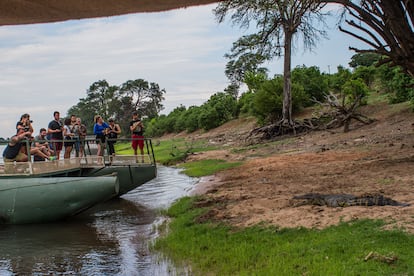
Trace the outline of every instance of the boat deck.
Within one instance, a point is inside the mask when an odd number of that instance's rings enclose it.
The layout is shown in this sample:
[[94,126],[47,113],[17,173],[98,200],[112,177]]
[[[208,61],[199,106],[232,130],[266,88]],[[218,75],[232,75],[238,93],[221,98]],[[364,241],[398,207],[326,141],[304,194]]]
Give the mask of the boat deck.
[[145,166],[152,165],[154,162],[150,155],[140,155],[136,156],[134,155],[100,156],[89,155],[85,157],[73,157],[69,159],[64,159],[49,161],[27,162],[8,162],[0,164],[0,177],[5,176],[18,176],[16,175],[27,176],[40,175],[75,172],[85,168],[102,168],[106,166],[120,166],[124,165],[137,166]]

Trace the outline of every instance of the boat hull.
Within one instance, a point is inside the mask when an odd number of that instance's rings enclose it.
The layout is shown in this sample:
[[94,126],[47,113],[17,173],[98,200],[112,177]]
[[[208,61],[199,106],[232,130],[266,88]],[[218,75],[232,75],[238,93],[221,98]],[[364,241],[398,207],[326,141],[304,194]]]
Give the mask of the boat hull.
[[116,196],[119,192],[119,181],[117,176],[103,176],[99,177],[24,177],[6,178],[0,179],[0,224],[16,224],[39,223],[54,221],[62,219],[79,213],[97,204],[105,201]]
[[94,177],[111,174],[116,174],[119,179],[119,190],[118,197],[134,189],[155,178],[157,173],[156,165],[142,165],[138,166],[134,165],[109,165],[102,168],[94,168],[82,171],[82,176]]

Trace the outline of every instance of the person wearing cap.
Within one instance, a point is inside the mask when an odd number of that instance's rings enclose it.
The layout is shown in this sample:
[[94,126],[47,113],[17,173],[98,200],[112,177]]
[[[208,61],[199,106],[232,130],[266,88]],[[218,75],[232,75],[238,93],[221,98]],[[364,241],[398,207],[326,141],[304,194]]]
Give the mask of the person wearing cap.
[[109,155],[115,155],[115,151],[114,144],[115,144],[119,134],[121,134],[121,129],[119,125],[115,123],[114,119],[112,118],[108,119],[109,127],[107,131],[107,135],[108,141],[107,140],[108,145],[108,149]]
[[134,155],[137,155],[137,151],[138,147],[139,147],[142,158],[142,162],[144,162],[144,135],[143,137],[144,126],[140,118],[139,117],[138,112],[133,112],[132,116],[132,120],[129,125],[130,126],[130,130],[132,134],[132,143],[131,145],[134,151]]

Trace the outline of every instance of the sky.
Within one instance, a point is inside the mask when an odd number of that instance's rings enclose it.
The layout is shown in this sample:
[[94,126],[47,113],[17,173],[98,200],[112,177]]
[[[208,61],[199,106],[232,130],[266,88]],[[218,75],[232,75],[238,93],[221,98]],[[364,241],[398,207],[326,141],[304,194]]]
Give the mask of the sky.
[[[145,13],[93,19],[74,20],[55,23],[8,26],[0,26],[0,136],[6,138],[15,134],[15,125],[23,113],[30,113],[35,131],[34,136],[53,119],[53,111],[59,111],[64,118],[69,108],[77,104],[80,98],[86,98],[86,91],[92,83],[104,79],[111,85],[120,85],[129,80],[141,79],[159,84],[160,88],[166,90],[163,114],[167,114],[180,105],[188,107],[194,105],[198,106],[206,101],[215,93],[224,90],[229,84],[224,72],[226,61],[224,54],[230,50],[232,43],[247,32],[228,22],[219,24],[215,19],[212,10],[216,4],[156,13]],[[348,46],[357,46],[361,44],[349,36],[338,31],[332,22],[329,30],[329,39],[321,39],[312,52],[305,52],[298,43],[292,59],[292,65],[318,66],[322,72],[334,73],[339,64],[347,67],[353,52],[348,50]],[[282,72],[284,60],[280,59],[267,65],[271,75]]]

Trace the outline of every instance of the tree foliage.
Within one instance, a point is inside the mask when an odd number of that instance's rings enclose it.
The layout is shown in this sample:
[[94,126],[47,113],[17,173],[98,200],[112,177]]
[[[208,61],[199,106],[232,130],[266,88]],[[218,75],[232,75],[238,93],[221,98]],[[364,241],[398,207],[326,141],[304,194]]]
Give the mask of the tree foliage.
[[165,89],[160,89],[159,85],[155,83],[146,81],[142,79],[136,79],[127,81],[121,85],[120,90],[120,95],[129,98],[133,109],[150,118],[155,117],[163,108],[162,102],[164,99]]
[[111,85],[105,80],[99,80],[90,85],[86,92],[86,97],[80,99],[78,104],[70,108],[68,112],[82,118],[84,124],[88,127],[89,133],[91,133],[94,123],[93,119],[95,115],[101,115],[106,120],[113,117],[121,127],[124,134],[129,133],[129,122],[133,111],[139,111],[142,117],[154,118],[158,116],[160,111],[163,107],[161,103],[164,98],[165,90],[159,88],[159,84],[151,83],[141,79],[132,81],[130,80],[119,86]]
[[239,80],[243,75],[245,68],[256,69],[258,64],[266,60],[269,60],[284,55],[284,75],[282,119],[283,124],[292,125],[292,106],[291,83],[291,57],[293,38],[294,34],[299,33],[302,35],[305,48],[311,48],[315,45],[318,37],[325,32],[316,28],[314,22],[315,18],[322,22],[322,15],[321,10],[324,5],[317,1],[313,0],[263,0],[227,0],[220,2],[214,12],[219,22],[223,22],[226,16],[231,13],[231,19],[234,23],[247,28],[252,22],[256,22],[257,33],[244,36],[233,44],[232,53],[228,55],[232,60],[226,70],[226,74],[230,75],[228,72],[231,68],[233,73],[231,76],[239,76]]

